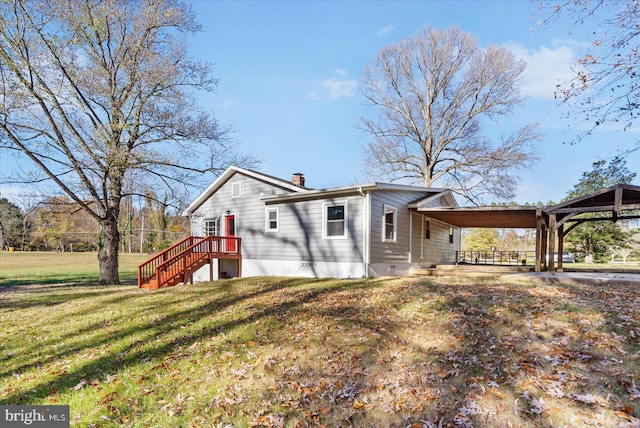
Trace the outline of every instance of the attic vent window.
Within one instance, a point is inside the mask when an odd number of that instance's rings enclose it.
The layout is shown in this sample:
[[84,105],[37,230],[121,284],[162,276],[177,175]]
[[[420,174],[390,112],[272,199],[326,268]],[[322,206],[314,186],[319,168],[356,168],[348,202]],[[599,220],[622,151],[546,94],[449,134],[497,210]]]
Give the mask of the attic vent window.
[[234,198],[240,198],[241,196],[242,191],[241,182],[234,182],[236,183],[232,183],[231,192],[231,197]]

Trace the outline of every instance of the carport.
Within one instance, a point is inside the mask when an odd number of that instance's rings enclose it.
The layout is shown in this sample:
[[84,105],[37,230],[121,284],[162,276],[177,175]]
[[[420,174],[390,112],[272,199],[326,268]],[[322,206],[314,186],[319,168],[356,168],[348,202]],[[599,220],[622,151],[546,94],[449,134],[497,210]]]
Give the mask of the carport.
[[[447,207],[417,207],[417,211],[431,218],[445,222],[458,227],[483,228],[536,228],[536,238],[535,271],[556,271],[554,257],[547,257],[547,254],[562,253],[564,245],[564,237],[579,224],[591,221],[614,221],[629,219],[636,219],[640,216],[628,212],[640,209],[640,186],[625,184],[618,184],[581,197],[570,200],[557,205],[544,207],[526,206]],[[604,216],[594,217],[580,216],[586,213],[600,213]],[[562,271],[562,257],[558,257],[557,271]]]

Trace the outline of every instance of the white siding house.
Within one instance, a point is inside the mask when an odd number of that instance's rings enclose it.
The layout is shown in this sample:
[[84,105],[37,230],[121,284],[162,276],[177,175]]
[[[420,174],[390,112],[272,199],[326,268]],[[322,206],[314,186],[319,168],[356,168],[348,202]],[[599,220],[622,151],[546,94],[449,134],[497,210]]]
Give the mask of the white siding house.
[[[304,178],[300,173],[295,175],[292,182],[254,171],[232,166],[210,185],[182,214],[190,218],[192,235],[202,236],[209,235],[237,236],[241,238],[242,276],[257,276],[356,277],[407,274],[413,268],[430,266],[436,263],[453,262],[460,247],[460,231],[456,228],[429,218],[417,211],[420,206],[457,206],[452,194],[447,190],[375,182],[321,190],[313,190],[304,186]],[[232,277],[237,275],[237,265],[221,259],[221,266],[213,266],[213,272],[222,272]],[[210,267],[206,266],[194,275],[194,281],[209,279]]]

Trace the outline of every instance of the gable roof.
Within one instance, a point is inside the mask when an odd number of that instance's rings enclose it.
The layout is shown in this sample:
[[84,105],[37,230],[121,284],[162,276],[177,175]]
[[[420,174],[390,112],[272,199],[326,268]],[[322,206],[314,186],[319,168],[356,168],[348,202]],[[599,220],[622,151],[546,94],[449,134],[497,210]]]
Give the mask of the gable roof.
[[289,191],[294,193],[301,192],[309,192],[310,188],[297,186],[288,181],[259,172],[235,166],[230,166],[210,185],[183,211],[182,216],[190,216],[223,185],[232,177],[236,174],[241,174]]
[[[436,191],[432,193],[409,204],[408,203],[408,208],[418,209],[423,207],[432,206],[444,206],[457,207],[458,204],[450,190],[434,189],[430,189]],[[441,200],[445,203],[437,203],[435,202]]]
[[273,204],[360,194],[369,191],[390,191],[421,192],[425,195],[412,203],[411,207],[418,207],[442,197],[448,205],[457,206],[455,199],[450,191],[445,189],[387,183],[373,182],[333,188],[316,190],[308,187],[296,186],[292,182],[259,172],[235,166],[230,166],[210,185],[183,211],[182,216],[190,216],[223,185],[236,174],[241,174],[278,187],[289,192],[286,194],[266,197],[262,199],[266,204]]
[[[435,197],[438,195],[449,193],[449,191],[444,189],[428,188],[423,187],[388,183],[373,182],[326,189],[312,190],[296,193],[266,197],[262,199],[266,204],[273,204],[334,197],[362,194],[369,191],[393,191],[416,192],[426,193],[427,195],[422,197],[421,200],[430,197]],[[453,200],[454,205],[456,200]]]

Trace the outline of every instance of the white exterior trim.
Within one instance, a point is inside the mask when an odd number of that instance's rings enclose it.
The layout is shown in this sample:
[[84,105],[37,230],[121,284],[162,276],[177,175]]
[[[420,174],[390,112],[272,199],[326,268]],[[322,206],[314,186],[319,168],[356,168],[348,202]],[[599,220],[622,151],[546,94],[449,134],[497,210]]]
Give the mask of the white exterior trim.
[[276,276],[322,278],[361,278],[365,276],[365,272],[362,263],[325,262],[270,260],[247,259],[245,258],[242,263],[242,277],[261,276]]
[[[385,204],[383,205],[382,228],[382,242],[390,242],[395,243],[397,242],[398,226],[398,210],[396,207],[389,205]],[[386,217],[389,213],[393,214],[393,238],[387,238],[386,233],[387,232],[386,227]]]
[[[349,217],[348,200],[337,200],[339,201],[328,202],[324,202],[322,206],[322,229],[323,239],[348,239],[349,233],[348,227],[349,223]],[[327,208],[337,206],[344,206],[344,231],[343,235],[339,235],[329,236],[327,233],[327,224],[328,220],[327,215]]]
[[[269,207],[265,208],[265,232],[268,233],[274,233],[279,231],[280,222],[279,207]],[[270,225],[269,212],[275,212],[276,214],[276,228],[271,230]]]
[[[421,269],[421,263],[398,263],[394,264],[384,263],[377,263],[368,265],[366,273],[361,263],[314,262],[283,261],[248,259],[242,259],[242,277],[274,276],[320,278],[355,278],[389,276],[398,276],[410,274],[412,269]],[[208,263],[193,274],[193,282],[206,282],[210,280],[210,268]],[[218,280],[218,262],[217,258],[213,262],[213,281]]]

